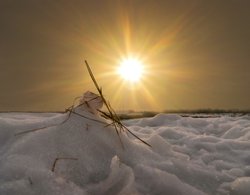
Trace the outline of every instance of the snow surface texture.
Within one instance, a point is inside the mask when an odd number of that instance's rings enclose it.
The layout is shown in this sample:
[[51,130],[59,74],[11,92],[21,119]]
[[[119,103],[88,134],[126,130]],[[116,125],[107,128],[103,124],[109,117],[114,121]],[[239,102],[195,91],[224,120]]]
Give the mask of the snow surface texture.
[[[136,134],[151,144],[152,149],[124,132],[120,135],[124,146],[124,150],[115,131],[111,126],[106,127],[102,124],[73,114],[65,123],[22,135],[15,136],[16,133],[27,130],[60,123],[67,118],[67,114],[51,113],[0,113],[0,195],[35,195],[39,194],[54,195],[98,195],[103,194],[110,195],[114,194],[127,195],[135,194],[184,195],[220,194],[245,195],[250,195],[250,116],[234,117],[224,116],[216,118],[207,118],[197,119],[175,115],[159,114],[152,118],[137,119],[124,121],[125,125]],[[75,111],[89,117],[105,122],[103,118],[86,110],[77,108]],[[56,157],[66,159],[58,159],[52,172]]]

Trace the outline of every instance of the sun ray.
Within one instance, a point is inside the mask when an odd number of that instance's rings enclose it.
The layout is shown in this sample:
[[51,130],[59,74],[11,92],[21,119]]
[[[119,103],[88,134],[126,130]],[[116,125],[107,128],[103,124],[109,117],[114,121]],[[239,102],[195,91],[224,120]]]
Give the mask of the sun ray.
[[[164,87],[158,84],[162,81],[163,76],[165,80],[168,74],[174,74],[175,67],[170,68],[172,60],[168,56],[173,57],[173,51],[181,45],[186,44],[187,38],[179,40],[177,40],[178,36],[182,33],[183,29],[189,24],[190,20],[186,20],[186,16],[192,12],[187,10],[177,18],[174,20],[169,22],[161,31],[157,32],[157,37],[143,22],[139,27],[135,21],[131,20],[132,18],[129,7],[125,8],[118,3],[115,10],[117,17],[113,19],[114,24],[113,27],[108,27],[102,23],[94,27],[94,36],[86,36],[82,33],[78,40],[74,40],[82,43],[84,47],[88,48],[85,55],[93,56],[93,59],[88,59],[93,61],[95,73],[102,72],[96,75],[97,78],[107,90],[107,95],[111,97],[111,100],[117,102],[117,107],[122,101],[122,97],[129,96],[130,102],[128,102],[128,106],[132,105],[140,107],[144,106],[153,108],[155,105],[155,109],[159,107],[156,100],[161,98],[153,97],[164,93],[158,92],[164,90]],[[143,71],[132,66],[131,60],[127,60],[130,64],[125,68],[121,68],[122,72],[117,71],[117,66],[122,63],[121,60],[124,60],[125,55],[128,58],[136,58],[143,62]],[[166,61],[163,62],[160,58],[162,53],[167,50],[168,50]],[[144,101],[140,101],[141,96],[145,96]],[[90,18],[95,22],[95,18]],[[112,93],[115,89],[116,93]]]
[[160,105],[159,102],[156,101],[155,97],[146,86],[142,85],[141,86],[141,87],[145,95],[143,95],[143,96],[147,102],[148,103],[148,107],[150,107],[150,109],[156,110],[154,109],[158,110],[160,109]]

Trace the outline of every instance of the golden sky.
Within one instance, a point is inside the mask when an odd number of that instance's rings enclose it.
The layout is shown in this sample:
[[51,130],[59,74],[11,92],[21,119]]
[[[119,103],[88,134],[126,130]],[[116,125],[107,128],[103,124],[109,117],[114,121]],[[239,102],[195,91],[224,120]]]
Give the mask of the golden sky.
[[[91,81],[84,64],[84,59],[88,61],[106,97],[116,110],[152,110],[159,111],[168,110],[209,108],[232,109],[250,109],[250,15],[249,9],[250,1],[244,0],[222,0],[218,1],[196,0],[179,0],[175,1],[158,0],[56,0],[0,0],[0,111],[57,111],[62,110],[71,105],[74,98],[81,95],[84,91],[91,90],[95,92],[95,88]],[[145,72],[141,81],[132,85],[124,82],[116,72],[118,66],[121,59],[128,56],[133,56],[139,58],[145,66]]]

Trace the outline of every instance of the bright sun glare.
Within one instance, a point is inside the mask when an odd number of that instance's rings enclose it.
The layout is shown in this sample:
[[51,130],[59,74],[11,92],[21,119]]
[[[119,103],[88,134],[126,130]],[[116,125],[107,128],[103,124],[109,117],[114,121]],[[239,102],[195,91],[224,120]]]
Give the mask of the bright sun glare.
[[130,82],[138,82],[140,80],[143,73],[143,66],[141,62],[138,59],[134,58],[125,58],[120,64],[119,69],[118,67],[118,72],[122,78]]

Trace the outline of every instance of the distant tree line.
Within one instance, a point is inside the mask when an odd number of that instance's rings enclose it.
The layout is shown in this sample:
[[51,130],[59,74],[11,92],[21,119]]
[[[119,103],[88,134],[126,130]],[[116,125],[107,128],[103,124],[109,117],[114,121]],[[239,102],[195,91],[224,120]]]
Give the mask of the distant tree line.
[[220,114],[233,113],[250,114],[250,110],[231,109],[213,109],[207,108],[205,109],[198,109],[190,110],[186,109],[185,111],[185,109],[181,110],[165,110],[164,113],[183,113],[200,114]]
[[[238,115],[250,115],[250,110],[229,109],[198,109],[192,110],[184,109],[180,110],[166,110],[160,113],[173,114],[179,114],[182,116],[203,117],[202,116],[194,116],[195,114],[214,115],[225,114],[229,114],[233,116]],[[122,114],[118,114],[119,118],[123,120],[130,119],[142,118],[149,117],[153,117],[160,112],[148,111],[144,111],[138,112],[129,110],[129,111]],[[204,117],[208,117],[206,116],[205,116]]]

